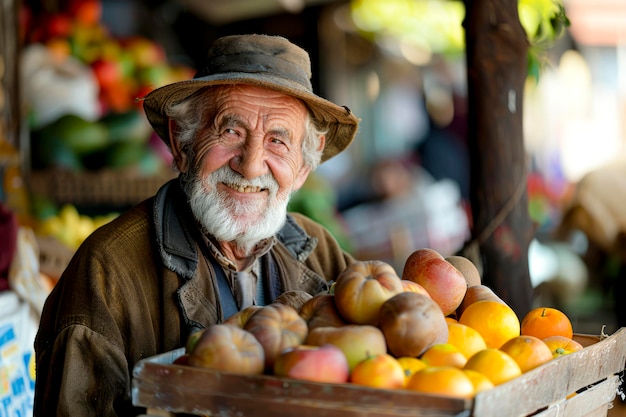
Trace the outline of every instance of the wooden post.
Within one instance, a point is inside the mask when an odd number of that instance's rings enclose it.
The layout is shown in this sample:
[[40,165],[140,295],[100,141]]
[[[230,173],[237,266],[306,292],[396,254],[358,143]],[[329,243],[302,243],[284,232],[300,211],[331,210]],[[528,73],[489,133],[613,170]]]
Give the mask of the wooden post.
[[481,263],[483,274],[483,283],[489,286],[522,317],[530,308],[532,295],[528,264],[528,248],[534,232],[532,223],[528,213],[528,200],[526,186],[526,157],[523,139],[523,125],[522,108],[524,86],[527,74],[527,57],[528,41],[524,30],[519,21],[517,0],[465,0],[466,10],[465,20],[468,97],[468,140],[471,164],[472,242],[465,248],[470,258]]

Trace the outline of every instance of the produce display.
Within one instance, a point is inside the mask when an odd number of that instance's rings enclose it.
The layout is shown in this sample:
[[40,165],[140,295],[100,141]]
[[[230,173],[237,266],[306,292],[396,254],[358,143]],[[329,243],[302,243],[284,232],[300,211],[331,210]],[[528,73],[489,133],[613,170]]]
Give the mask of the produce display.
[[102,21],[102,4],[100,0],[70,0],[56,10],[35,13],[25,5],[20,12],[20,24],[24,45],[21,58],[21,67],[24,89],[24,96],[31,135],[32,161],[34,169],[54,168],[78,172],[82,170],[115,169],[137,167],[140,172],[149,175],[154,174],[169,158],[160,140],[155,139],[138,100],[152,90],[168,83],[190,78],[194,75],[190,67],[168,62],[164,48],[156,42],[143,36],[135,35],[124,38],[115,37]]
[[584,348],[573,337],[572,325],[567,315],[555,308],[543,307],[534,309],[521,318],[488,287],[481,284],[479,272],[469,259],[458,256],[446,258],[432,248],[415,250],[407,259],[401,275],[383,261],[360,261],[350,265],[336,278],[329,291],[313,296],[291,292],[271,305],[248,307],[226,320],[191,335],[182,355],[175,364],[218,370],[234,374],[269,375],[299,380],[341,384],[353,384],[390,390],[405,390],[470,400],[479,393],[514,379],[541,365]]

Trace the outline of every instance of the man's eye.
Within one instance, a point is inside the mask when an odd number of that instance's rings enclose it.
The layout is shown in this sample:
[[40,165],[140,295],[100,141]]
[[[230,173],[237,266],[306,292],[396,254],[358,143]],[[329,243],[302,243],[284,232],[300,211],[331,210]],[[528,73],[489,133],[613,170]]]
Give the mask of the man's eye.
[[224,130],[224,134],[227,134],[232,135],[237,134],[237,131],[236,130],[231,128],[228,128]]
[[282,140],[278,138],[272,138],[271,141],[272,143],[279,144],[283,144],[286,143]]

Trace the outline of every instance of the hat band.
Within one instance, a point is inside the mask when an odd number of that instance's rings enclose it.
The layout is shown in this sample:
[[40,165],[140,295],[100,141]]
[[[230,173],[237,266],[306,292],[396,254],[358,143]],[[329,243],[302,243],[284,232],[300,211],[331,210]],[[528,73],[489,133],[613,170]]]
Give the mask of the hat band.
[[298,83],[308,91],[312,93],[312,86],[308,74],[301,66],[282,59],[274,55],[270,56],[266,54],[247,52],[245,53],[217,56],[209,60],[209,64],[193,78],[197,79],[207,76],[228,73],[264,73],[287,80],[290,83]]

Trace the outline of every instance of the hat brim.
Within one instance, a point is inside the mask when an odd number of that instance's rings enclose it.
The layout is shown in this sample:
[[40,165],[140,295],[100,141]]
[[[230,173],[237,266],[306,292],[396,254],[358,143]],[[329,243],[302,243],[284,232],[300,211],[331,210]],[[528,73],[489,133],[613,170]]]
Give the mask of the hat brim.
[[155,89],[143,98],[143,104],[147,119],[161,139],[169,146],[169,134],[166,110],[170,105],[180,102],[202,88],[219,85],[225,85],[244,84],[265,87],[301,99],[308,107],[314,119],[328,127],[325,146],[320,162],[326,161],[344,150],[349,146],[356,134],[359,120],[347,107],[339,106],[302,88],[299,84],[282,78],[274,77],[269,74],[247,73],[236,73],[218,74],[174,83]]

